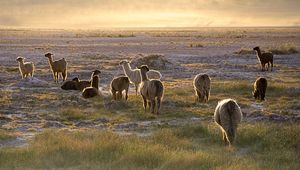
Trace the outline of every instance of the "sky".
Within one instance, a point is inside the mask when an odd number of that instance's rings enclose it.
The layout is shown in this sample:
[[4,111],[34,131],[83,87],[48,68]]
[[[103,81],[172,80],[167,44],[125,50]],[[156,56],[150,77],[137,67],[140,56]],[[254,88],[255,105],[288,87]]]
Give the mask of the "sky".
[[0,28],[59,28],[88,29],[109,27],[222,27],[283,26],[300,26],[300,0],[0,0]]

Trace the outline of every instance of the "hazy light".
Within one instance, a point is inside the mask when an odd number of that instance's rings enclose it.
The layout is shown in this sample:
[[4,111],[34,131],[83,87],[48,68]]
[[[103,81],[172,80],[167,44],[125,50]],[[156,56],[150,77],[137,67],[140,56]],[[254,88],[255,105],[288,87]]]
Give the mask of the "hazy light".
[[300,5],[300,1],[296,0],[264,0],[266,1],[254,0],[250,1],[246,0],[179,0],[146,0],[142,1],[138,0],[91,0],[87,1],[81,0],[49,0],[45,1],[41,0],[4,0],[0,2],[0,27],[22,27],[45,28],[87,28],[110,27],[196,27],[219,26],[300,26],[300,10],[297,9]]

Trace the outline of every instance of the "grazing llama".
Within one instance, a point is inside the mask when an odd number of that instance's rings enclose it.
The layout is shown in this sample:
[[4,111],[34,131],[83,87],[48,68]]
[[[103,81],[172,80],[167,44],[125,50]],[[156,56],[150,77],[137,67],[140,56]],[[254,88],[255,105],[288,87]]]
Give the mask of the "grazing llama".
[[229,145],[232,145],[234,142],[236,135],[238,125],[241,121],[243,116],[242,117],[242,112],[239,106],[234,99],[226,99],[219,102],[215,110],[214,116],[214,120],[215,122],[220,128],[222,132],[223,137],[223,141],[226,143],[229,143]]

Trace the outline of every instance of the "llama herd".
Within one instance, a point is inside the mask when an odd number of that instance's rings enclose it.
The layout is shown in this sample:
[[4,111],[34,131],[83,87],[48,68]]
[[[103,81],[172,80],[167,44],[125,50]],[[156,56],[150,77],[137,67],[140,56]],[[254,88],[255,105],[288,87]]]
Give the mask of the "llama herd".
[[[129,83],[135,84],[135,90],[137,96],[138,92],[142,97],[144,110],[146,111],[148,105],[150,112],[159,115],[161,103],[165,90],[162,82],[161,81],[162,76],[160,72],[156,70],[152,70],[146,65],[142,65],[134,69],[132,69],[128,60],[122,60],[119,64],[123,69],[125,76],[114,77],[110,84],[110,91],[114,100],[121,100],[123,97],[123,93],[125,90],[125,101],[128,97]],[[89,98],[94,97],[100,94],[98,84],[99,86],[99,76],[102,72],[98,70],[92,71],[91,78],[90,80],[80,80],[78,76],[72,79],[73,80],[66,81],[67,77],[67,61],[63,58],[59,60],[53,61],[53,54],[49,53],[45,54],[45,56],[48,60],[53,76],[55,82],[58,83],[60,73],[64,82],[61,88],[64,90],[77,90],[81,91],[84,98]],[[219,101],[215,110],[214,117],[215,122],[220,128],[222,132],[224,142],[230,145],[234,142],[238,125],[242,119],[242,113],[240,108],[236,101],[232,99],[226,99]],[[197,102],[208,102],[211,88],[211,80],[208,74],[199,74],[194,77],[193,82],[194,89]],[[267,81],[265,78],[259,77],[254,84],[253,96],[255,99],[264,100],[267,86]],[[24,62],[24,57],[19,57],[15,60],[19,62],[19,68],[22,78],[30,76],[33,77],[34,71],[34,64],[31,62]],[[264,71],[266,63],[268,65],[267,70],[268,70],[271,63],[271,72],[273,67],[273,57],[272,53],[262,53],[259,47],[252,48],[257,52],[257,57],[261,64],[261,70]]]

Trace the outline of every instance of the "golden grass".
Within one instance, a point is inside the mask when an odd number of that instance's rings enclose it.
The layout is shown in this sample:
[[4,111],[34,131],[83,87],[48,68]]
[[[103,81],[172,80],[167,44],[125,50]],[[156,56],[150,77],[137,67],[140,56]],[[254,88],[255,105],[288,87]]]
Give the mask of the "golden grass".
[[213,168],[220,169],[295,169],[299,168],[299,148],[300,139],[298,134],[300,128],[299,124],[292,124],[286,123],[278,124],[268,123],[242,124],[238,131],[236,144],[233,148],[226,146],[222,143],[220,131],[214,123],[203,123],[198,125],[181,127],[182,128],[166,128],[158,129],[152,136],[143,138],[132,135],[128,136],[120,136],[109,132],[90,130],[85,130],[72,132],[65,130],[48,130],[41,134],[36,136],[28,148],[10,148],[0,149],[0,168],[5,169],[55,168],[96,169],[204,169],[209,169]]

